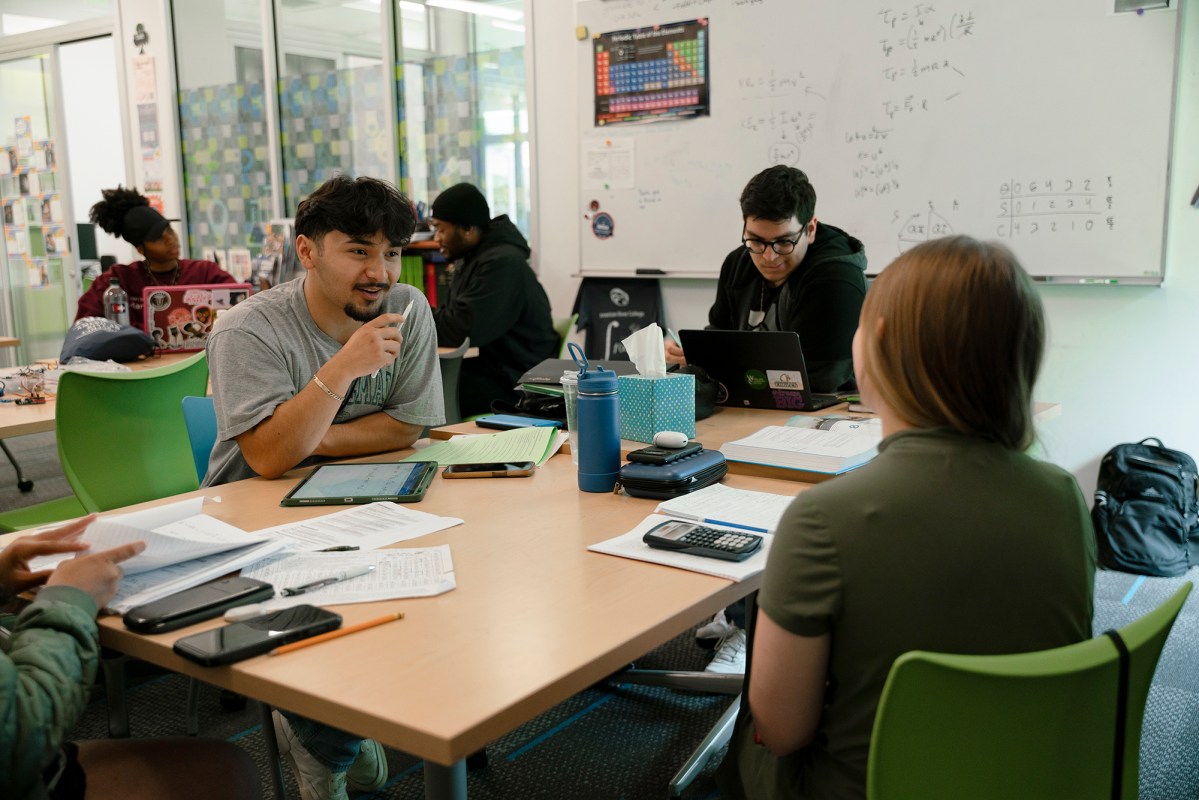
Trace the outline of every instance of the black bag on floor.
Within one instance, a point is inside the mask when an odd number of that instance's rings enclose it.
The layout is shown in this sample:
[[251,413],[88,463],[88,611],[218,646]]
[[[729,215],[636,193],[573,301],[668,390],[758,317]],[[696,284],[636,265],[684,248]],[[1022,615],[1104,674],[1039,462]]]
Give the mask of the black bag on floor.
[[1157,438],[1147,438],[1138,443],[1117,445],[1105,455],[1100,465],[1092,519],[1097,539],[1099,564],[1106,568],[1152,576],[1172,577],[1181,575],[1199,561],[1199,477],[1194,459],[1185,453],[1167,448]]

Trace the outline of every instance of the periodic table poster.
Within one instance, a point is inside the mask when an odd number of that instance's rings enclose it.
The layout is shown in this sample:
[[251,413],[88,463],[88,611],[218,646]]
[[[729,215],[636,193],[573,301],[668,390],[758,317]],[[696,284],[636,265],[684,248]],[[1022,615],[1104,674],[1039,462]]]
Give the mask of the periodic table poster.
[[709,113],[708,53],[708,22],[706,18],[684,22],[598,34],[594,36],[595,102],[595,126],[635,122],[649,122],[688,116],[705,116]]

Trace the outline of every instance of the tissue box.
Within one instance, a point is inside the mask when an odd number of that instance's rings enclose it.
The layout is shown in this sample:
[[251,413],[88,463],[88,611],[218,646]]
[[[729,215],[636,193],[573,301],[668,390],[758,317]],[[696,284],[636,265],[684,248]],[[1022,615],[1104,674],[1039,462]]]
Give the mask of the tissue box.
[[690,438],[695,437],[695,376],[690,374],[673,374],[660,378],[651,378],[639,375],[623,375],[618,377],[620,404],[621,438],[652,444],[654,433],[666,430],[677,431],[685,434]]

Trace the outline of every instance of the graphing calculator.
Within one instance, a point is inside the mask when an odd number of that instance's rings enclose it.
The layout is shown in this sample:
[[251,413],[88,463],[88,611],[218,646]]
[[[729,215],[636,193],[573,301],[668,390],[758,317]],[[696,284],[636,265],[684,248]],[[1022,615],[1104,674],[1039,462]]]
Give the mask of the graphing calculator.
[[716,529],[684,521],[673,520],[657,525],[644,534],[643,541],[651,547],[680,551],[696,555],[734,561],[741,561],[749,557],[761,547],[763,537],[753,534]]

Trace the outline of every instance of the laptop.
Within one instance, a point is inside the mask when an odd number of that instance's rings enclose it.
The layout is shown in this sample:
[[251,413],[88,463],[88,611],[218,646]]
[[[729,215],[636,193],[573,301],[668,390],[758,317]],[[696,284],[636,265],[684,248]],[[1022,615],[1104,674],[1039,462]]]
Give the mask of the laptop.
[[163,286],[148,286],[143,289],[144,329],[155,341],[155,353],[196,351],[205,349],[207,338],[218,312],[232,307],[249,296],[252,289],[251,283]]
[[802,411],[815,411],[844,401],[836,395],[814,394],[810,391],[808,376],[798,334],[790,331],[681,330],[679,334],[688,363],[701,367],[718,383],[717,404],[723,406]]

